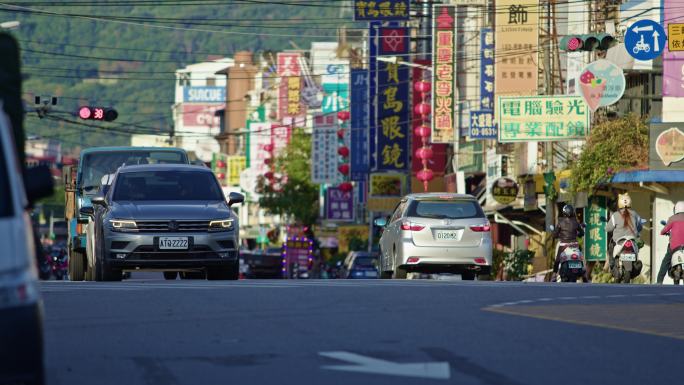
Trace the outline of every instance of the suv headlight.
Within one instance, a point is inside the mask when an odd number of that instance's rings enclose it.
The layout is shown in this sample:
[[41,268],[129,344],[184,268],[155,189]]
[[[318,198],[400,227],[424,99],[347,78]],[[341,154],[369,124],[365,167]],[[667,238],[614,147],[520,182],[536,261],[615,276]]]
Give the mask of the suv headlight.
[[129,220],[123,220],[113,219],[108,221],[110,222],[113,231],[130,231],[137,230],[137,226],[135,221]]
[[220,220],[214,220],[210,221],[209,226],[209,230],[212,231],[228,231],[233,229],[233,224],[234,220],[232,219],[222,219]]

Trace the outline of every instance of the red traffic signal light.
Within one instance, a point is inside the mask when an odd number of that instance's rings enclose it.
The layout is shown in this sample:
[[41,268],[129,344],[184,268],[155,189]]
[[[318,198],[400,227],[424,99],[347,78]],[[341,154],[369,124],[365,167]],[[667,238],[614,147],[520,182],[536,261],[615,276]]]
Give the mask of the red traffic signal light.
[[81,119],[88,120],[113,121],[118,117],[118,113],[116,110],[109,108],[97,107],[83,106],[79,108],[78,115]]

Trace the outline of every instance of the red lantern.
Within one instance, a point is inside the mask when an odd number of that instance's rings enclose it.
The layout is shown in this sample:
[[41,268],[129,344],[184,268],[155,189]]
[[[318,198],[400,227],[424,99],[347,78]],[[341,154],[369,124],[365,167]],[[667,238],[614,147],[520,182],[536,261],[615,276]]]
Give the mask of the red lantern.
[[348,175],[350,171],[350,167],[349,164],[345,164],[347,163],[339,165],[338,170],[341,173],[346,176],[347,175]]
[[264,175],[264,177],[270,180],[272,180],[274,176],[274,173],[270,171],[267,171]]
[[350,153],[350,152],[349,148],[345,146],[340,146],[337,151],[340,156],[344,157],[348,157]]
[[264,145],[263,148],[265,151],[269,152],[273,151],[274,147],[272,144],[266,144],[268,145]]
[[339,139],[343,139],[345,135],[345,131],[344,129],[340,129],[337,131],[337,135]]
[[346,192],[350,192],[353,188],[353,187],[352,183],[348,182],[342,182],[338,187],[341,191]]
[[419,171],[416,175],[417,179],[423,182],[427,182],[433,179],[434,178],[434,174],[432,170],[428,169],[424,169]]
[[420,103],[415,106],[414,111],[416,114],[423,115],[429,115],[431,112],[431,108],[430,104],[424,103]]
[[433,156],[433,152],[431,148],[429,147],[422,147],[417,150],[416,151],[415,156],[420,159],[423,160],[428,160],[432,158]]
[[431,89],[431,83],[426,81],[419,81],[414,84],[414,89],[418,92],[426,93],[430,91]]
[[421,125],[422,126],[415,127],[414,130],[415,135],[419,137],[424,138],[429,137],[431,133],[431,129],[429,126]]
[[339,111],[337,114],[338,119],[344,121],[349,120],[350,118],[350,112],[348,111]]

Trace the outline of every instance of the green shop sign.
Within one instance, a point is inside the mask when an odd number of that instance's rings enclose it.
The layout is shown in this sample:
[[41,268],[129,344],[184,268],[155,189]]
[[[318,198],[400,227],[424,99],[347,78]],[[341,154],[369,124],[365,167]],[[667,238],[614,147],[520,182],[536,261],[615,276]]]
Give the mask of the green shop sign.
[[584,240],[585,247],[584,250],[586,261],[601,261],[606,259],[607,245],[607,240],[606,223],[601,221],[601,217],[608,217],[607,201],[607,197],[595,196],[589,199],[588,205],[584,210],[584,219],[586,223],[586,228]]
[[531,96],[527,97],[498,97],[497,116],[499,127],[499,142],[556,141],[584,139],[589,134],[590,124],[590,114],[586,103],[581,96]]

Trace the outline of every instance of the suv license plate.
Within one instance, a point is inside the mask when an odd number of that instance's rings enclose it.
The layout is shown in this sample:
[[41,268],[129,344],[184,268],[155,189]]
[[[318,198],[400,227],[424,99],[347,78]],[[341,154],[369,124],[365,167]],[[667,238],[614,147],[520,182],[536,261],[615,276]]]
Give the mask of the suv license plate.
[[459,231],[457,230],[448,231],[446,230],[438,230],[436,231],[435,232],[435,239],[438,240],[459,240]]
[[631,253],[629,254],[621,254],[620,259],[623,261],[627,262],[631,262],[636,261],[636,254]]
[[188,237],[159,237],[159,250],[188,250]]

